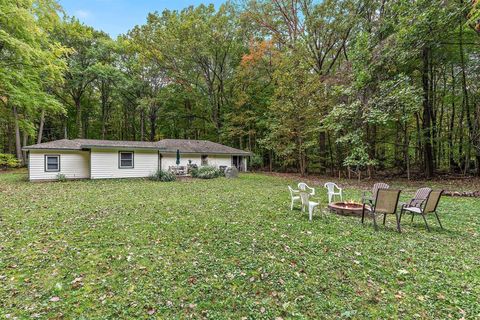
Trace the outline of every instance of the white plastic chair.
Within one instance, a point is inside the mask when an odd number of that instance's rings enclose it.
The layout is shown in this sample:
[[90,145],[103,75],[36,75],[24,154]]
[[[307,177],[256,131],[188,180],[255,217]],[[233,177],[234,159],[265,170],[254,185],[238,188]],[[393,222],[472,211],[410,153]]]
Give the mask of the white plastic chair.
[[333,201],[335,200],[335,196],[340,196],[340,200],[343,201],[342,188],[338,187],[335,183],[331,182],[327,182],[324,186],[328,191],[328,196],[329,204],[332,203],[332,199]]
[[298,189],[302,192],[307,192],[311,196],[315,195],[315,189],[311,187],[310,187],[305,183],[302,182],[298,184]]
[[302,212],[305,212],[305,208],[308,208],[309,216],[309,220],[312,221],[312,219],[313,213],[316,207],[321,203],[317,202],[310,201],[311,194],[307,192],[301,190],[300,195],[302,202]]
[[299,190],[295,190],[289,186],[288,187],[290,193],[291,201],[291,210],[293,210],[294,202],[300,200],[301,200],[301,198],[299,194],[300,191]]

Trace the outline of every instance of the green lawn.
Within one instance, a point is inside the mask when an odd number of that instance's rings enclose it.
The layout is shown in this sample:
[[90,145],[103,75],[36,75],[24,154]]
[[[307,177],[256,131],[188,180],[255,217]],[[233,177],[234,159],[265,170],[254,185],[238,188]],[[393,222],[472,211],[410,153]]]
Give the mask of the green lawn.
[[[394,216],[387,217],[387,227],[375,232],[370,222],[363,227],[356,218],[331,215],[317,216],[310,223],[306,214],[289,210],[289,197],[285,186],[299,181],[256,174],[243,174],[239,179],[193,180],[166,183],[137,180],[76,181],[61,183],[28,183],[23,174],[0,174],[0,317],[79,318],[210,318],[214,319],[243,318],[257,319],[292,318],[372,318],[471,319],[480,318],[480,200],[444,197],[438,208],[446,230],[440,230],[433,215],[428,219],[433,232],[427,233],[420,217],[412,224],[405,218],[402,235],[395,232]],[[359,199],[361,190],[348,189],[346,199]],[[324,205],[327,200],[323,188],[317,187]]]

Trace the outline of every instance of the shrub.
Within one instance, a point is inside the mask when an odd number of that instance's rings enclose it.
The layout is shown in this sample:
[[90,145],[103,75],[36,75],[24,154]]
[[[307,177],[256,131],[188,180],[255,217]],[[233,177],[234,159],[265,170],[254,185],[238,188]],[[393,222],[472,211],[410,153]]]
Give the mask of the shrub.
[[0,153],[0,168],[4,170],[8,168],[14,168],[19,166],[20,164],[19,160],[15,158],[16,157],[11,154],[4,154]]
[[151,180],[156,181],[167,182],[174,181],[176,180],[176,176],[172,173],[168,171],[162,170],[157,170],[156,172],[148,177]]
[[258,154],[254,154],[250,159],[249,163],[249,167],[252,169],[260,169],[262,168],[264,163],[263,162],[263,158],[262,156]]
[[216,178],[222,175],[222,172],[216,168],[212,166],[202,166],[196,169],[192,169],[191,173],[193,178],[208,179]]
[[57,181],[62,182],[68,181],[67,180],[67,179],[65,175],[60,173],[58,175],[57,173],[56,179],[57,177]]

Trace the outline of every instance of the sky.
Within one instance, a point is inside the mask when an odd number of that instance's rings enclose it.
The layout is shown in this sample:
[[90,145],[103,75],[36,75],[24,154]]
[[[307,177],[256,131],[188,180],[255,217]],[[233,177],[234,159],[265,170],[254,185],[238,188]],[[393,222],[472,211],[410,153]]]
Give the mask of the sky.
[[165,9],[178,10],[185,8],[191,5],[208,4],[212,3],[217,7],[226,0],[58,0],[68,15],[77,17],[82,22],[95,28],[95,29],[104,31],[114,38],[120,34],[125,33],[136,25],[144,24],[148,13],[156,11],[161,12]]

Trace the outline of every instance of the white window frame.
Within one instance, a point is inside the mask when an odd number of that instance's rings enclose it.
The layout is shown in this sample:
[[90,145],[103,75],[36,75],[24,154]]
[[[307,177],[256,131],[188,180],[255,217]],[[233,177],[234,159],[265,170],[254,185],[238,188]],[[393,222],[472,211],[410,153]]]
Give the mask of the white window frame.
[[[134,151],[119,151],[118,164],[118,168],[121,169],[134,169]],[[122,154],[131,154],[132,156],[132,160],[131,158],[132,163],[131,166],[122,166]]]
[[[44,160],[45,162],[44,168],[45,172],[60,172],[60,155],[55,155],[45,154]],[[57,158],[57,168],[55,169],[49,169],[48,166],[48,158]]]

